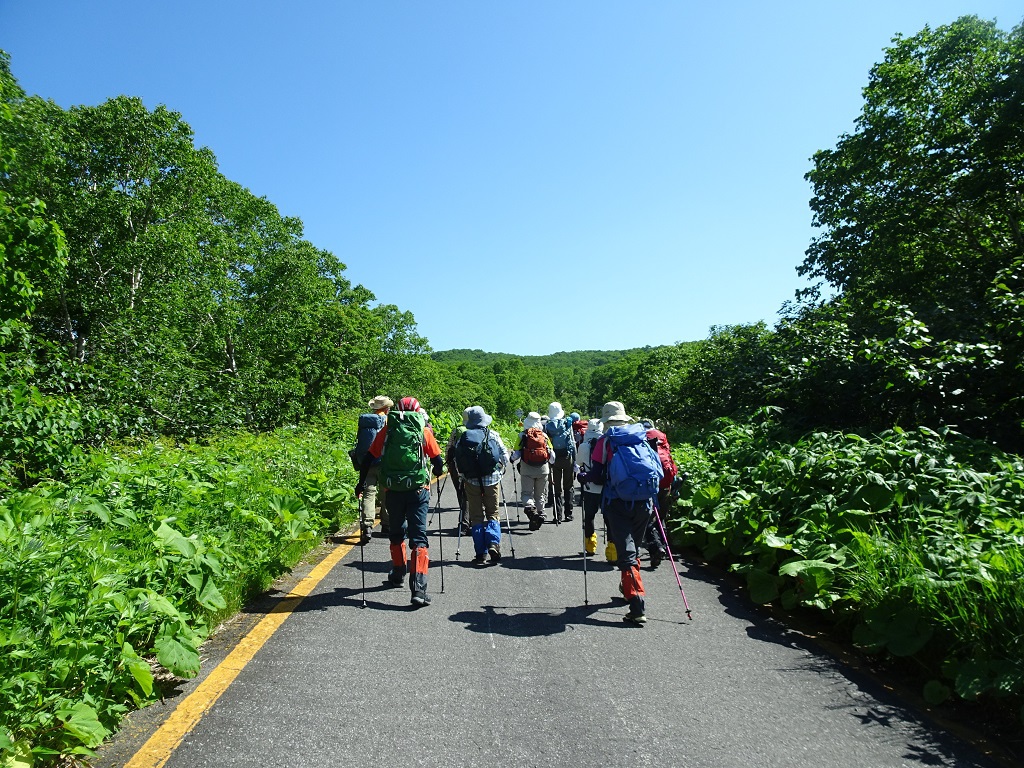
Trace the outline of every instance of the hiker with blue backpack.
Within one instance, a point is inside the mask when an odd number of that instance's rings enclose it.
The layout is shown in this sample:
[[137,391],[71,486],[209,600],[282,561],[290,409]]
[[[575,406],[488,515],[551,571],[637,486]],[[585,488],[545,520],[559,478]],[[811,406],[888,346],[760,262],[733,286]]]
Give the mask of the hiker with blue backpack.
[[[368,406],[372,412],[363,414],[358,417],[356,446],[349,454],[358,472],[369,447],[386,422],[387,413],[394,404],[390,397],[379,395],[369,401]],[[373,461],[367,474],[365,490],[359,502],[359,508],[362,543],[367,543],[370,539],[376,516],[380,514],[382,534],[387,535],[389,522],[386,509],[383,503],[383,493],[378,494],[378,477],[379,461]]]
[[548,419],[544,427],[555,453],[555,460],[551,467],[550,480],[550,491],[554,500],[554,513],[556,521],[571,521],[573,517],[573,492],[576,445],[572,432],[572,419],[566,415],[560,403],[551,402],[548,409]]
[[[427,589],[427,576],[429,565],[427,526],[430,501],[429,485],[431,470],[434,476],[440,476],[444,469],[443,459],[432,430],[428,429],[416,398],[406,397],[400,400],[396,408],[388,411],[387,420],[368,449],[360,469],[360,477],[355,489],[357,499],[365,493],[368,474],[374,461],[379,458],[379,481],[387,490],[385,501],[390,521],[390,549],[392,568],[385,583],[393,587],[401,586],[408,572],[412,606],[417,608],[431,604]],[[410,544],[407,554],[406,535]]]
[[584,484],[603,483],[602,505],[610,537],[615,545],[620,576],[620,590],[629,605],[629,611],[622,620],[640,627],[646,622],[645,592],[639,566],[638,546],[643,541],[663,473],[659,459],[646,440],[646,428],[627,415],[621,402],[611,401],[604,404],[601,419],[605,431],[594,445],[590,455],[591,469],[579,475],[579,480]]
[[491,563],[496,564],[501,560],[500,487],[501,477],[509,461],[509,454],[498,433],[489,429],[492,419],[481,406],[471,406],[463,411],[463,423],[465,428],[454,449],[455,463],[463,480],[471,533],[474,544],[475,556],[472,562],[476,565],[484,565],[489,557]]

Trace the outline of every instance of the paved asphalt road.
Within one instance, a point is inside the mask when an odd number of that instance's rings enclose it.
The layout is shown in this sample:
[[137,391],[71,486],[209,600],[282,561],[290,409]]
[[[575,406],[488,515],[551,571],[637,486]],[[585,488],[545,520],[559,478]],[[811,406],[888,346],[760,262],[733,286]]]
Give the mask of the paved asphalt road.
[[[166,765],[181,768],[240,766],[613,766],[705,767],[772,766],[991,766],[987,759],[910,711],[876,685],[850,671],[796,633],[786,631],[743,603],[721,580],[694,567],[679,565],[694,621],[688,622],[668,562],[652,573],[644,566],[649,622],[641,629],[621,622],[626,607],[617,597],[617,575],[601,556],[588,569],[589,605],[585,605],[580,520],[531,532],[510,502],[515,558],[506,539],[500,566],[473,567],[471,540],[463,537],[456,562],[455,495],[449,481],[442,497],[444,588],[442,592],[437,515],[432,516],[430,589],[433,605],[411,611],[408,589],[387,589],[381,584],[389,566],[387,540],[377,537],[365,548],[366,608],[362,610],[359,549],[348,554],[300,605],[180,744]],[[512,477],[506,477],[506,495],[512,502]]]

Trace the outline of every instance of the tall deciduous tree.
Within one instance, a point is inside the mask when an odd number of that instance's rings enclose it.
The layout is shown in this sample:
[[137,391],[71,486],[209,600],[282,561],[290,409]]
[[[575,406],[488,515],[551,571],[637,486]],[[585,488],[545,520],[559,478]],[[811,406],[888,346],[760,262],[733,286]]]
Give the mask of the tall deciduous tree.
[[1024,130],[1021,26],[1008,35],[976,17],[963,17],[952,24],[906,38],[896,37],[884,60],[871,70],[863,111],[852,134],[842,136],[835,149],[818,152],[808,179],[813,183],[815,224],[823,230],[808,251],[800,273],[828,281],[859,307],[869,309],[877,300],[888,300],[930,313],[934,307],[948,307],[961,325],[979,327],[990,320],[984,298],[996,273],[1024,257]]

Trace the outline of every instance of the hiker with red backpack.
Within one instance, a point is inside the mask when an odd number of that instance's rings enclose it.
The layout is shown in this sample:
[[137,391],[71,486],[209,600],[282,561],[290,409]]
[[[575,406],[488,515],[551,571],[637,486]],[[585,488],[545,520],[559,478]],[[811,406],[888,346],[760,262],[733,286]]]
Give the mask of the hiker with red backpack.
[[549,437],[555,453],[555,460],[552,466],[550,476],[550,491],[554,500],[554,514],[557,521],[571,521],[573,517],[573,490],[576,443],[572,436],[572,419],[566,415],[560,403],[552,402],[548,409],[548,420],[544,427],[545,432]]
[[[603,487],[600,483],[581,483],[581,502],[583,510],[583,524],[585,540],[585,554],[595,555],[597,547],[597,537],[595,524],[596,514],[600,510]],[[582,473],[588,472],[591,468],[591,452],[598,439],[602,436],[603,428],[602,423],[596,419],[590,419],[579,445],[576,460]]]
[[[659,484],[659,489],[656,504],[663,517],[668,514],[673,482],[678,472],[678,468],[671,455],[671,450],[666,434],[655,428],[653,422],[646,420],[642,424],[646,429],[646,440],[657,455],[663,471],[663,477]],[[644,541],[644,546],[648,551],[651,570],[656,569],[665,558],[667,550],[667,544],[663,539],[656,519],[652,516]]]
[[463,411],[463,423],[465,428],[454,449],[455,462],[463,481],[475,554],[473,561],[474,565],[484,565],[487,558],[495,565],[501,560],[500,493],[499,483],[510,456],[498,432],[489,429],[492,419],[481,406],[471,406]]
[[629,604],[629,611],[622,620],[640,627],[646,622],[645,593],[637,555],[638,546],[643,540],[653,509],[663,471],[657,456],[646,440],[646,429],[627,414],[621,401],[609,401],[603,407],[601,420],[604,426],[604,433],[593,446],[590,457],[591,469],[578,475],[581,483],[603,483],[602,505],[610,537],[615,545],[620,576],[620,590]]
[[543,512],[550,468],[555,459],[555,453],[550,441],[541,427],[541,417],[539,413],[531,411],[524,419],[523,428],[519,435],[516,447],[510,460],[520,462],[519,468],[522,479],[522,502],[529,521],[529,529],[536,532],[544,522]]
[[[388,411],[394,404],[390,397],[379,395],[369,401],[368,406],[373,412],[363,414],[358,417],[356,446],[349,453],[356,470],[359,471],[367,451],[377,434],[385,424]],[[359,502],[360,520],[362,543],[367,543],[370,539],[376,516],[380,514],[382,533],[387,534],[389,522],[386,509],[383,503],[383,493],[378,494],[378,475],[379,461],[374,461],[367,474],[365,491]]]
[[573,412],[569,415],[572,422],[573,439],[578,450],[584,437],[589,421],[580,417],[579,413]]
[[[430,500],[429,487],[431,470],[435,476],[440,476],[444,469],[441,451],[431,430],[427,429],[416,398],[406,397],[399,401],[397,408],[389,411],[386,423],[369,447],[360,469],[360,476],[355,490],[357,498],[364,494],[368,474],[374,460],[379,458],[379,476],[381,484],[387,489],[385,500],[390,520],[390,550],[392,565],[385,584],[395,587],[401,586],[408,572],[412,605],[418,608],[431,603],[427,591],[427,576],[429,565],[427,526]],[[406,536],[408,536],[409,548],[407,561]]]

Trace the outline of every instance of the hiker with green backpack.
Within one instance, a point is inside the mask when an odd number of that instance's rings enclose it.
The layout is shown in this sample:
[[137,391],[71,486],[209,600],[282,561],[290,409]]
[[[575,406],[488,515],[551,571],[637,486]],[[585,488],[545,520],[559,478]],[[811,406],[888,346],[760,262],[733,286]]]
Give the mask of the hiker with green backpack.
[[640,627],[646,622],[644,587],[639,568],[638,548],[643,540],[654,506],[663,472],[658,456],[646,440],[646,428],[627,415],[622,402],[610,401],[603,406],[601,420],[605,430],[590,452],[591,470],[579,474],[579,480],[584,484],[603,483],[602,507],[611,539],[615,545],[620,576],[620,590],[629,605],[629,611],[622,620]]
[[[387,490],[385,500],[390,520],[390,550],[392,565],[385,584],[395,587],[401,586],[408,572],[412,605],[418,608],[431,603],[427,591],[427,574],[429,566],[427,527],[430,500],[429,487],[431,470],[435,476],[440,476],[444,469],[440,448],[431,430],[427,429],[416,398],[406,396],[388,413],[387,421],[370,446],[360,469],[360,477],[355,489],[357,498],[363,495],[367,476],[374,459],[380,458],[379,481]],[[408,559],[405,540],[408,535],[409,546]]]
[[488,557],[493,565],[501,561],[500,492],[499,483],[510,456],[498,432],[489,429],[492,419],[481,406],[471,406],[463,411],[463,422],[465,427],[454,449],[455,462],[463,481],[475,554],[473,561],[474,565],[484,565]]

